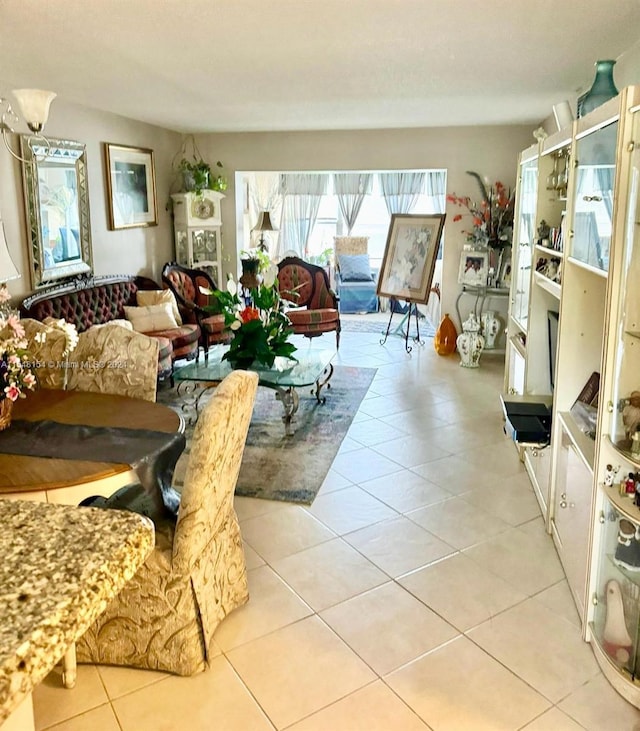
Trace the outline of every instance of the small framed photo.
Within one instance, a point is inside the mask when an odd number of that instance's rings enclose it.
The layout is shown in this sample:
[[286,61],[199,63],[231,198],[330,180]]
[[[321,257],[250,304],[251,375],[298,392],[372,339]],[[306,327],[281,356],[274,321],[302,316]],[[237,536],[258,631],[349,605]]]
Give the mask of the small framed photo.
[[426,304],[429,297],[439,243],[445,219],[445,214],[392,214],[380,275],[378,279],[377,294],[380,296]]
[[488,275],[488,251],[479,251],[467,250],[462,252],[460,262],[458,281],[459,284],[474,286],[486,286]]
[[154,156],[151,149],[133,147],[104,143],[107,184],[109,224],[111,230],[158,225],[155,177]]

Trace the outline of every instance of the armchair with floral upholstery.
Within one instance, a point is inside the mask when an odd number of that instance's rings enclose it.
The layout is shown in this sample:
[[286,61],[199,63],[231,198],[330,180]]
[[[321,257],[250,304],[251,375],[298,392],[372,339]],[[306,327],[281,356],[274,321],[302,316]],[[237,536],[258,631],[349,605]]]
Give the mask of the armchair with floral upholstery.
[[309,263],[297,257],[287,257],[278,263],[278,284],[281,297],[296,306],[286,311],[295,333],[310,338],[316,337],[328,332],[336,332],[336,348],[339,349],[341,324],[338,309],[338,300],[330,285],[327,274],[322,267]]
[[205,360],[208,356],[208,349],[210,345],[218,343],[226,343],[231,339],[231,333],[225,327],[224,314],[212,314],[202,308],[213,303],[210,296],[201,292],[200,286],[210,290],[217,290],[218,288],[208,273],[203,270],[186,268],[174,262],[169,262],[164,265],[162,272],[162,278],[163,286],[171,290],[175,296],[184,323],[196,323],[200,328],[200,346],[204,349]]

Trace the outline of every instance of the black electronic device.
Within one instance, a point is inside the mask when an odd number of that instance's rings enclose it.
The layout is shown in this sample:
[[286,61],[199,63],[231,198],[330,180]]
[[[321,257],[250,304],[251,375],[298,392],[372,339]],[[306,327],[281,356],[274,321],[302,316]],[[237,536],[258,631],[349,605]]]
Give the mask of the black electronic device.
[[548,406],[540,402],[503,401],[503,405],[505,417],[505,433],[515,441],[521,443],[549,444],[551,429],[551,412]]

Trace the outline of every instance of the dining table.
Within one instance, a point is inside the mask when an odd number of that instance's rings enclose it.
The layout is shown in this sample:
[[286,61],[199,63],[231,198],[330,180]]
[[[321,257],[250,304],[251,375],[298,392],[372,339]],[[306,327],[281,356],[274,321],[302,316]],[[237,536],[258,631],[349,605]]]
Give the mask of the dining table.
[[169,458],[160,459],[163,468],[170,473],[184,446],[184,420],[177,412],[161,404],[117,395],[78,391],[41,389],[14,403],[11,427],[0,432],[0,497],[63,504],[77,504],[91,496],[109,497],[122,486],[143,481],[150,468],[144,459],[165,442],[171,445]]

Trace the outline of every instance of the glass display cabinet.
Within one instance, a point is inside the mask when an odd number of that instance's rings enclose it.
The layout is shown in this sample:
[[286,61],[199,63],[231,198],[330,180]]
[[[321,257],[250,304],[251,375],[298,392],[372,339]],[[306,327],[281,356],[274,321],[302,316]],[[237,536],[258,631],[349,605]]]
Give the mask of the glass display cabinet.
[[185,267],[203,269],[211,275],[216,284],[220,283],[222,272],[222,255],[221,232],[222,223],[220,202],[225,196],[217,191],[205,190],[198,193],[184,193],[172,195],[174,219],[174,235],[176,259],[177,263]]
[[532,158],[525,157],[521,164],[518,191],[518,210],[516,223],[514,227],[517,238],[515,245],[513,278],[515,278],[515,286],[512,290],[513,298],[511,315],[522,331],[526,333],[527,327],[533,246],[535,231],[535,216],[538,180],[538,168],[537,147],[535,147],[536,156]]
[[640,708],[640,289],[640,87],[627,87],[618,100],[619,120],[603,120],[599,130],[576,141],[578,163],[575,200],[575,226],[571,257],[588,267],[608,271],[607,305],[604,332],[604,360],[601,380],[596,449],[593,539],[590,572],[591,607],[588,613],[587,635],[599,664],[608,680],[630,702]]

